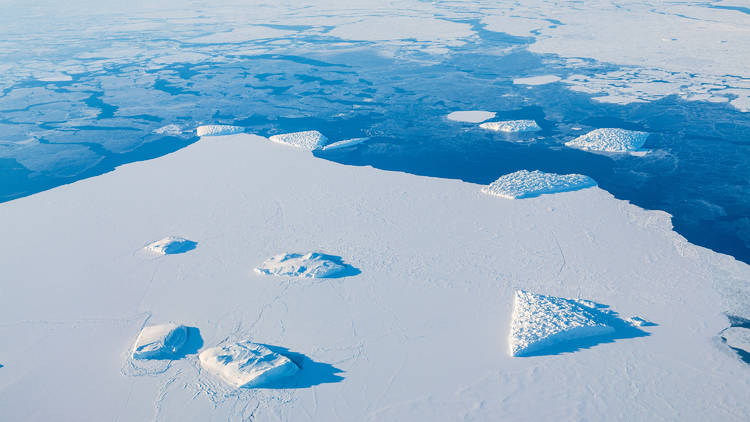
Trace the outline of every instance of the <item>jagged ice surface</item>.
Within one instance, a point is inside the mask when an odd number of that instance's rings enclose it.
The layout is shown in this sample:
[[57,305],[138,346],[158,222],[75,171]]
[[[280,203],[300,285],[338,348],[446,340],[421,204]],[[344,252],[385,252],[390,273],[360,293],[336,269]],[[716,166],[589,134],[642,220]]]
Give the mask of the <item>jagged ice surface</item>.
[[538,171],[519,170],[519,171],[502,176],[488,186],[482,188],[482,192],[510,199],[519,199],[533,197],[546,194],[578,190],[589,187],[595,186],[596,182],[588,176],[577,174],[567,174],[563,175]]
[[592,151],[613,152],[628,152],[637,151],[642,147],[649,135],[648,132],[634,131],[616,128],[599,128],[565,143],[569,147]]
[[197,136],[213,136],[226,135],[240,133],[244,130],[242,127],[227,125],[204,125],[197,127],[196,132]]
[[262,345],[247,340],[204,350],[199,355],[200,364],[203,368],[231,386],[238,388],[258,387],[295,374],[299,369],[295,363],[285,356],[274,352]]
[[533,120],[510,120],[508,121],[488,122],[480,124],[480,127],[487,130],[512,133],[523,132],[529,132],[540,131],[541,127]]
[[307,131],[275,135],[268,138],[274,142],[291,146],[310,151],[316,150],[322,148],[327,142],[327,138],[321,133],[318,131],[313,130]]
[[299,253],[287,253],[280,254],[268,259],[255,269],[256,272],[267,275],[286,276],[309,278],[325,278],[338,276],[346,270],[345,266],[341,265],[323,254],[317,253],[297,254]]

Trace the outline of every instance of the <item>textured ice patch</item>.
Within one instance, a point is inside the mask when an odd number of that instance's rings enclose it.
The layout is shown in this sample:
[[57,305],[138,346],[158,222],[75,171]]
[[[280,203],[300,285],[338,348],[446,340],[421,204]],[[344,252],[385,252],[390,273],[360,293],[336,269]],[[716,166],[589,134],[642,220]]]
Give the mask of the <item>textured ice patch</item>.
[[355,138],[339,141],[327,145],[322,149],[326,151],[350,147],[361,144],[371,138],[366,137],[361,138]]
[[168,359],[177,355],[187,340],[188,335],[188,331],[186,327],[172,323],[150,326],[143,328],[135,343],[133,350],[133,357],[136,359]]
[[735,349],[741,350],[747,353],[750,353],[750,328],[740,327],[730,327],[721,332],[721,336],[725,341],[727,345]]
[[566,146],[589,151],[614,152],[630,152],[639,151],[650,134],[646,132],[634,131],[616,128],[600,128],[565,143]]
[[156,129],[153,132],[157,134],[176,136],[182,134],[182,130],[178,125],[174,124],[170,124]]
[[541,131],[541,127],[533,120],[511,120],[509,121],[488,122],[480,124],[480,127],[487,130],[512,133]]
[[534,197],[544,194],[547,194],[577,190],[595,186],[596,182],[588,176],[577,174],[567,174],[563,175],[551,173],[545,173],[537,170],[531,171],[525,170],[522,170],[502,176],[488,186],[482,188],[482,192],[510,199],[518,199]]
[[346,275],[352,268],[342,263],[340,258],[328,255],[317,253],[300,254],[296,253],[285,253],[273,257],[267,260],[255,269],[256,272],[267,275],[286,276],[309,278],[334,278]]
[[572,340],[587,337],[612,333],[616,330],[606,322],[606,318],[598,311],[588,307],[579,302],[563,298],[535,294],[520,290],[515,295],[509,339],[509,351],[511,356],[521,356],[531,354],[552,346]]
[[543,85],[560,81],[561,79],[560,77],[553,75],[541,75],[543,76],[538,76],[523,78],[518,78],[513,80],[513,84],[520,85]]
[[460,122],[475,123],[479,123],[495,117],[496,113],[494,112],[474,110],[472,111],[458,111],[450,113],[446,116],[448,120]]
[[248,341],[239,342],[208,349],[199,354],[200,364],[205,370],[219,378],[226,383],[237,388],[246,388],[262,386],[295,374],[299,369],[295,363],[288,358],[272,351],[265,346]]
[[655,325],[655,324],[643,318],[637,316],[633,316],[625,320],[627,323],[634,327],[651,326]]
[[236,126],[226,125],[204,125],[200,126],[196,129],[196,133],[198,137],[207,136],[214,136],[227,135],[239,133],[243,132],[244,128]]
[[311,151],[322,148],[327,142],[327,138],[321,133],[312,129],[311,131],[306,131],[283,134],[275,135],[268,138],[274,142],[291,146]]
[[161,255],[177,254],[189,251],[195,248],[198,243],[181,237],[169,236],[149,244],[144,248],[146,251]]

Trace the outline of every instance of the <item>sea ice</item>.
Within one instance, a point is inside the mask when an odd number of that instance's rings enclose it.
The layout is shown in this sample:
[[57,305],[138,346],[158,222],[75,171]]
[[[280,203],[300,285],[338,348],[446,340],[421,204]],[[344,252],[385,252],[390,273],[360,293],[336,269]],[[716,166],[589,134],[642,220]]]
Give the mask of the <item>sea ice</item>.
[[616,128],[600,128],[587,133],[565,143],[568,147],[591,151],[612,152],[630,152],[639,151],[650,134],[646,132],[634,131]]
[[182,134],[182,130],[178,125],[174,124],[170,124],[156,129],[153,132],[157,134],[176,136]]
[[216,136],[234,134],[243,132],[244,128],[236,126],[226,125],[204,125],[200,126],[196,129],[196,133],[198,137],[206,136]]
[[480,127],[487,130],[512,133],[541,131],[541,127],[533,120],[511,120],[509,121],[502,121],[481,123]]
[[579,174],[566,174],[562,175],[553,173],[546,173],[536,170],[532,171],[524,170],[519,171],[502,176],[488,186],[482,188],[482,192],[510,199],[530,198],[545,194],[579,190],[597,185],[594,180],[587,176]]
[[175,356],[180,350],[187,340],[188,332],[186,326],[171,323],[149,326],[143,328],[137,339],[133,349],[133,357],[136,359],[168,359]]
[[450,113],[446,116],[448,120],[460,122],[475,123],[479,123],[495,117],[496,113],[494,112],[474,110],[472,111],[458,111]]
[[177,254],[186,252],[194,249],[197,244],[198,243],[181,237],[169,236],[149,244],[145,248],[146,250],[160,255]]
[[274,352],[264,346],[246,340],[205,350],[199,354],[200,364],[205,370],[217,376],[223,381],[232,386],[237,388],[248,387],[258,387],[295,374],[299,369],[295,363],[287,357]]
[[750,328],[740,327],[730,327],[721,332],[721,336],[725,341],[727,345],[735,349],[741,350],[747,353],[750,353]]
[[335,142],[327,145],[321,149],[326,150],[331,150],[344,148],[354,146],[363,143],[371,138],[365,137],[361,138],[354,138]]
[[274,142],[291,146],[311,151],[321,149],[327,142],[327,138],[321,133],[312,129],[311,131],[306,131],[283,134],[275,135],[268,138]]
[[267,275],[286,276],[313,278],[329,278],[341,276],[346,272],[347,266],[342,264],[338,258],[328,255],[317,253],[308,253],[303,255],[295,253],[285,253],[270,258],[255,269],[256,272]]
[[558,76],[554,75],[541,75],[543,76],[538,76],[522,78],[517,78],[513,80],[513,84],[520,85],[543,85],[552,83],[560,81],[562,79]]
[[533,353],[557,344],[580,338],[605,334],[614,332],[614,328],[606,323],[606,319],[603,314],[593,308],[589,308],[574,300],[530,293],[519,289],[515,295],[509,340],[509,350],[511,356],[521,356]]

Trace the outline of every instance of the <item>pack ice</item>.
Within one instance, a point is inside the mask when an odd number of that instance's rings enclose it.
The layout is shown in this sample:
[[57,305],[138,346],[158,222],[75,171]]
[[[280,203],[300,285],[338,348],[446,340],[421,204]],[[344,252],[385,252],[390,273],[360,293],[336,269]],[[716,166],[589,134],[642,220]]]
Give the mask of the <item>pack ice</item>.
[[533,120],[510,120],[508,121],[486,122],[481,124],[480,127],[487,130],[511,133],[540,131],[541,127]]
[[196,133],[198,137],[207,136],[214,136],[227,135],[239,133],[243,132],[244,128],[236,126],[226,125],[204,125],[200,126],[196,129]]
[[446,116],[448,120],[460,122],[473,123],[479,123],[495,117],[496,113],[487,111],[475,110],[469,111],[457,111],[450,113]]
[[188,332],[186,326],[171,323],[156,325],[144,327],[139,335],[133,348],[133,357],[136,359],[168,359],[173,357],[178,353],[185,343],[188,336]]
[[291,253],[280,254],[268,259],[255,269],[256,272],[267,275],[286,276],[309,278],[329,278],[343,275],[348,268],[340,262],[335,257],[319,253],[309,253],[305,254]]
[[611,333],[615,331],[613,327],[606,323],[606,318],[598,311],[573,300],[530,293],[519,289],[515,294],[509,341],[509,351],[511,356],[524,356],[542,350],[551,346],[575,339]]
[[296,364],[287,357],[274,352],[264,346],[246,340],[205,350],[199,354],[200,363],[203,368],[231,386],[238,388],[248,388],[262,386],[297,373],[299,369]]
[[589,151],[614,152],[632,152],[639,151],[650,134],[646,132],[634,131],[616,128],[600,128],[587,133],[565,143],[566,146]]
[[194,249],[197,244],[198,243],[181,237],[173,236],[169,236],[149,244],[145,248],[147,251],[161,255],[177,254],[186,252]]
[[567,174],[563,175],[552,173],[547,173],[536,170],[532,171],[525,170],[521,170],[500,177],[495,181],[486,187],[482,188],[482,192],[492,195],[498,196],[510,199],[518,199],[535,197],[544,194],[554,193],[577,190],[595,186],[596,182],[588,176],[577,174]]
[[327,138],[321,133],[314,130],[306,131],[274,135],[268,138],[274,142],[291,146],[310,151],[317,150],[323,147],[327,142]]

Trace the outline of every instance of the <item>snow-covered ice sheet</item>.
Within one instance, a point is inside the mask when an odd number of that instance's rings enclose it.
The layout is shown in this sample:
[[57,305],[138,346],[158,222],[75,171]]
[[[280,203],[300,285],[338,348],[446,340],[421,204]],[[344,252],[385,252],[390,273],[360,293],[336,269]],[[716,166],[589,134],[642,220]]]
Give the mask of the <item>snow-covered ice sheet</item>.
[[218,377],[224,382],[236,388],[248,388],[265,386],[295,374],[299,369],[295,363],[288,358],[272,351],[265,346],[246,340],[203,350],[199,355],[200,364],[205,370]]
[[133,357],[136,359],[169,359],[175,357],[180,351],[187,339],[188,333],[187,327],[171,323],[154,325],[144,327],[139,335],[133,348]]
[[627,130],[618,128],[600,128],[587,133],[565,143],[566,146],[594,152],[612,152],[619,153],[640,151],[649,135],[647,132]]
[[277,255],[270,258],[254,269],[257,273],[267,275],[299,277],[304,278],[331,278],[344,276],[351,272],[351,267],[343,263],[340,258],[334,256],[313,252],[304,254],[294,253],[286,253]]
[[197,242],[178,236],[169,236],[153,242],[147,245],[144,249],[148,252],[159,255],[167,255],[184,253],[193,250],[197,246]]
[[460,122],[473,123],[480,123],[493,118],[497,115],[495,112],[484,111],[478,110],[472,110],[470,111],[457,111],[449,113],[446,117],[449,120]]
[[226,125],[203,125],[196,128],[196,132],[197,136],[214,136],[234,134],[243,132],[244,128],[236,126]]
[[283,144],[310,151],[321,149],[327,142],[327,137],[318,131],[310,130],[311,131],[306,131],[275,135],[268,138],[273,142]]
[[518,171],[502,176],[488,186],[482,188],[482,192],[492,195],[503,197],[509,199],[518,199],[535,197],[544,194],[550,194],[562,192],[573,191],[595,186],[596,182],[588,176],[577,174],[562,174],[547,173],[536,170],[531,171],[525,170]]
[[480,127],[487,130],[512,133],[521,132],[531,132],[540,131],[541,127],[533,120],[510,120],[508,121],[487,122],[480,124]]

